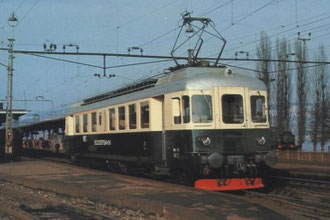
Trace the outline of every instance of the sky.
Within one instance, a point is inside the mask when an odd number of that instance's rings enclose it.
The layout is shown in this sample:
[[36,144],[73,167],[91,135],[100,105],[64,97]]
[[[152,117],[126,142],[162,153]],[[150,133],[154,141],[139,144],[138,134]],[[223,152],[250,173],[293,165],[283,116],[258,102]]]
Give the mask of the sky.
[[[311,61],[319,45],[323,42],[328,58],[330,49],[330,5],[328,0],[202,0],[78,0],[0,0],[0,47],[7,48],[8,40],[12,33],[7,22],[9,15],[14,12],[18,19],[18,23],[14,30],[15,43],[14,48],[18,50],[30,50],[43,51],[43,44],[49,45],[52,43],[57,45],[57,51],[62,52],[63,45],[71,44],[79,45],[79,52],[86,52],[127,53],[129,47],[138,46],[143,48],[143,55],[169,55],[178,33],[178,28],[183,11],[190,11],[194,17],[201,16],[211,18],[216,28],[226,40],[227,44],[222,57],[227,58],[234,58],[237,51],[244,51],[249,52],[249,58],[256,58],[256,49],[261,31],[265,31],[274,43],[278,37],[285,37],[292,42],[297,38],[297,33],[301,32],[301,37],[307,37],[311,31],[311,40],[307,41]],[[14,61],[14,70],[13,93],[14,100],[33,100],[42,95],[47,102],[38,102],[32,101],[20,102],[14,101],[13,105],[14,109],[26,109],[32,112],[41,113],[52,108],[51,101],[56,109],[63,109],[85,98],[124,86],[137,80],[161,73],[168,67],[175,66],[173,61],[154,64],[115,68],[108,69],[106,73],[117,75],[111,79],[94,77],[95,73],[103,73],[100,69],[28,55],[16,54]],[[80,56],[53,56],[49,57],[64,59],[101,66],[103,61],[102,57]],[[107,61],[107,66],[114,66],[139,62],[152,61],[147,59],[110,57]],[[222,43],[212,39],[204,43],[204,49],[202,55],[214,57]],[[7,69],[0,65],[0,99],[6,99],[7,81]],[[255,64],[251,62],[230,61],[225,63],[242,67],[255,68]],[[0,51],[0,63],[8,64],[8,51]],[[76,48],[67,48],[66,51],[75,52]],[[185,51],[180,51],[177,55],[186,55]],[[240,54],[239,58],[245,58],[245,54]],[[132,54],[139,54],[139,51],[133,51]]]

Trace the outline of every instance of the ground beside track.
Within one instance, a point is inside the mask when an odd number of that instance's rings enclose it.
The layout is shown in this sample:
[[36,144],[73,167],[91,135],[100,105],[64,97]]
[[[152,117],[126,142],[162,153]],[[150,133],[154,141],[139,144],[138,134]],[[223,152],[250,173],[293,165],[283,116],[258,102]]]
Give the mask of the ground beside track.
[[[300,215],[295,215],[286,210],[276,206],[277,205],[262,204],[256,199],[241,198],[232,194],[209,192],[195,189],[188,187],[156,181],[115,174],[111,173],[83,168],[65,164],[61,164],[53,162],[31,159],[31,160],[12,163],[0,164],[0,175],[2,180],[10,184],[14,184],[45,192],[51,192],[57,195],[63,195],[67,196],[71,199],[84,199],[92,203],[105,205],[115,207],[119,210],[126,210],[143,213],[144,217],[140,219],[154,218],[162,219],[271,219],[299,219]],[[125,218],[123,215],[119,218]]]
[[270,175],[288,176],[295,177],[310,178],[330,181],[330,166],[322,166],[305,164],[301,163],[279,162],[272,170]]

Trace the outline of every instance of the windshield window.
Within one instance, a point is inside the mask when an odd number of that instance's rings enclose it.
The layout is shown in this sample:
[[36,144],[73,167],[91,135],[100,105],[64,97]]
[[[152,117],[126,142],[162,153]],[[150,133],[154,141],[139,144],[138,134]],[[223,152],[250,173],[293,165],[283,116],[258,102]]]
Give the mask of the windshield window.
[[243,99],[241,95],[223,95],[222,98],[222,103],[223,121],[224,123],[233,124],[240,124],[244,122],[244,116],[243,103]]
[[194,123],[209,123],[213,121],[212,106],[212,97],[209,95],[193,95],[192,98],[192,118]]
[[267,118],[266,120],[265,102],[265,97],[263,96],[251,96],[250,101],[251,99],[251,111],[252,121],[256,123],[262,123],[266,122]]

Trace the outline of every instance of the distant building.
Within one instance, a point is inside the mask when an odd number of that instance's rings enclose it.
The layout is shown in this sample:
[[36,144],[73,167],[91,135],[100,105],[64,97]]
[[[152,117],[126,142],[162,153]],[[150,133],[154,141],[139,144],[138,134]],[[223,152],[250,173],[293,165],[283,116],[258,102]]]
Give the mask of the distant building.
[[[14,121],[17,121],[20,116],[27,114],[28,111],[27,110],[19,109],[13,109],[12,112],[12,116]],[[6,122],[6,109],[3,108],[3,103],[0,103],[0,127],[2,127],[2,124]]]

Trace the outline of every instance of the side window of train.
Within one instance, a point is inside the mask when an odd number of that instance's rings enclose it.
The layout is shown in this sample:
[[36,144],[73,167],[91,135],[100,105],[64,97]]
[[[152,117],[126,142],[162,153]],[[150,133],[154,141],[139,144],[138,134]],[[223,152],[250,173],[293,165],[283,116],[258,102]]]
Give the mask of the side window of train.
[[136,106],[135,104],[132,104],[128,106],[129,108],[129,129],[135,129],[137,128],[136,119],[137,119]]
[[222,103],[223,121],[224,123],[233,124],[242,124],[244,121],[244,116],[243,101],[243,97],[240,95],[235,95],[230,94],[226,95],[223,95],[222,98]]
[[194,123],[209,123],[213,121],[212,101],[212,96],[208,95],[193,95],[192,98],[192,119]]
[[255,123],[262,123],[266,122],[267,118],[266,120],[265,102],[265,97],[263,96],[252,96],[250,97],[251,107],[251,113],[252,121]]
[[126,124],[125,119],[126,121],[125,116],[125,106],[120,106],[122,107],[118,107],[119,119],[119,130],[125,130],[125,122]]
[[83,116],[83,132],[88,132],[88,116],[89,115],[85,114]]
[[91,130],[92,132],[96,132],[97,130],[97,116],[96,112],[92,112],[94,113],[91,113]]
[[98,125],[101,126],[102,126],[102,112],[98,112]]
[[141,128],[149,128],[149,102],[147,101],[140,103],[140,107]]
[[115,130],[116,128],[116,121],[115,108],[111,108],[110,110],[109,108],[109,129],[111,130]]
[[80,133],[80,124],[79,115],[77,116],[75,116],[75,131],[76,133]]
[[179,97],[176,97],[172,98],[172,112],[174,123],[175,124],[181,124],[181,99]]
[[189,96],[182,96],[182,107],[183,119],[183,123],[189,123],[190,121],[190,101]]

